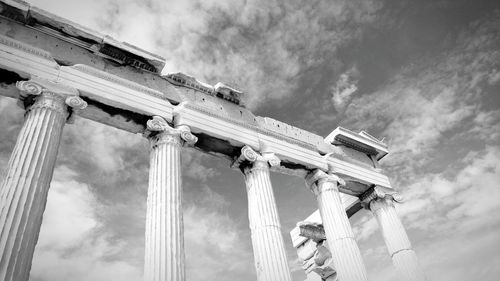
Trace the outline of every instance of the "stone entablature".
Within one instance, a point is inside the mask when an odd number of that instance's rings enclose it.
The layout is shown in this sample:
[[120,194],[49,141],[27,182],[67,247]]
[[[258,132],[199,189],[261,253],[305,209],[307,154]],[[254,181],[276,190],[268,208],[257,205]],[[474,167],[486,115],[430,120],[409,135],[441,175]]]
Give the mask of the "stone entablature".
[[[146,128],[139,122],[152,116],[159,116],[180,125],[189,125],[194,133],[203,133],[208,137],[225,141],[222,148],[204,147],[207,152],[225,156],[232,159],[234,151],[246,144],[260,151],[261,144],[265,144],[282,159],[282,165],[273,169],[279,172],[285,172],[302,176],[309,170],[316,168],[325,169],[329,166],[333,167],[336,173],[343,176],[348,182],[355,182],[368,186],[372,184],[391,188],[386,176],[377,169],[368,165],[359,165],[347,159],[353,157],[341,157],[340,151],[347,149],[320,141],[321,137],[278,121],[255,116],[249,111],[232,103],[220,99],[212,100],[212,106],[201,106],[199,102],[193,100],[188,93],[171,85],[163,87],[149,87],[107,72],[86,65],[62,66],[48,56],[47,52],[2,35],[0,43],[0,67],[21,77],[33,77],[69,86],[78,90],[83,99],[89,103],[88,109],[78,112],[79,116],[137,133],[142,133]],[[107,113],[102,105],[125,111],[124,115]],[[137,121],[125,114],[127,112],[135,114],[143,119]],[[364,192],[358,188],[353,193]],[[216,98],[207,95],[206,98]]]
[[31,5],[25,1],[7,0],[0,1],[0,15],[22,24],[28,25],[35,29],[41,30],[63,40],[84,48],[98,56],[115,61],[120,64],[155,73],[160,73],[165,65],[165,59],[126,43],[120,42],[110,37],[84,27]]
[[[135,63],[117,67],[107,62],[98,52],[99,44],[109,45],[121,52],[135,58],[139,57],[147,61],[155,60],[163,62],[161,58],[123,43],[115,42],[110,38],[89,30],[24,3],[15,1],[1,1],[3,18],[0,18],[0,34],[10,34],[1,38],[2,60],[2,68],[27,78],[34,76],[66,84],[77,89],[89,104],[88,109],[78,113],[80,116],[139,134],[145,129],[142,121],[156,115],[172,121],[175,110],[178,117],[174,122],[190,125],[194,133],[202,133],[223,146],[213,151],[211,147],[203,147],[207,152],[234,158],[232,154],[246,144],[260,150],[260,143],[265,143],[283,160],[281,165],[273,170],[303,176],[307,171],[316,168],[327,169],[328,165],[333,166],[336,173],[344,176],[347,182],[357,182],[367,186],[371,184],[390,187],[388,178],[361,157],[357,159],[348,153],[348,147],[327,142],[320,136],[270,118],[254,116],[251,112],[232,102],[208,95],[202,90],[176,86],[158,73],[129,70]],[[233,89],[220,85],[218,89],[230,95],[237,92]],[[9,96],[16,91],[5,91]],[[61,65],[55,61],[63,61],[66,65]],[[359,188],[351,193],[363,192]],[[25,27],[29,20],[30,27]],[[107,108],[114,109],[109,113]],[[207,126],[208,122],[214,126]]]

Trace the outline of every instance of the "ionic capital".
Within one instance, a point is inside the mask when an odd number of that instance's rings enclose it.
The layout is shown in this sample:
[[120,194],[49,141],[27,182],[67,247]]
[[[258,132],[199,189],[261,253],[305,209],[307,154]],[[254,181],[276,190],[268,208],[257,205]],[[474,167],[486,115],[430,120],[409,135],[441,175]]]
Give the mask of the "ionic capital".
[[172,127],[171,127],[167,121],[163,118],[159,116],[153,116],[153,118],[147,121],[146,128],[147,126],[147,131],[150,133],[160,132],[164,132],[173,134],[177,134],[179,132]]
[[244,146],[241,150],[240,156],[233,162],[232,167],[240,167],[243,163],[248,162],[252,163],[254,168],[259,168],[257,167],[265,168],[279,166],[281,161],[274,153],[270,152],[265,152],[261,154],[257,152],[249,146]]
[[189,145],[193,145],[197,142],[198,138],[192,134],[189,127],[185,125],[180,125],[175,128],[170,125],[165,119],[159,116],[154,116],[152,119],[148,120],[146,125],[147,129],[144,135],[151,140],[151,144],[155,146],[162,143],[170,143],[178,145],[186,144]]
[[[338,185],[343,186],[347,185],[343,179],[332,173],[327,173],[319,169],[315,169],[315,170],[307,175],[305,179],[307,187],[316,195],[329,188],[333,188],[338,190]],[[329,185],[325,187],[324,183],[327,182],[336,183],[333,185]]]
[[179,125],[181,126],[177,126],[176,129],[179,130],[181,139],[183,139],[186,144],[189,145],[194,145],[198,140],[198,139],[195,135],[191,133],[191,131],[189,127],[185,125]]
[[360,200],[363,207],[370,210],[370,206],[373,201],[384,201],[388,204],[395,202],[402,203],[403,199],[402,195],[395,190],[389,188],[378,186],[376,186],[371,188],[364,193],[360,196]]
[[[73,111],[83,109],[87,107],[87,102],[86,102],[78,96],[79,92],[73,88],[59,84],[35,78],[27,81],[18,81],[15,86],[20,90],[20,94],[23,100],[28,100],[28,104],[25,104],[27,110],[32,110],[38,108],[48,108],[62,113],[66,113],[66,106],[70,107]],[[34,98],[30,100],[33,96]]]
[[27,80],[29,81],[20,81],[16,82],[16,86],[20,91],[20,95],[24,97],[28,96],[29,95],[33,95],[37,96],[41,94],[43,92],[44,88],[42,85],[31,80]]

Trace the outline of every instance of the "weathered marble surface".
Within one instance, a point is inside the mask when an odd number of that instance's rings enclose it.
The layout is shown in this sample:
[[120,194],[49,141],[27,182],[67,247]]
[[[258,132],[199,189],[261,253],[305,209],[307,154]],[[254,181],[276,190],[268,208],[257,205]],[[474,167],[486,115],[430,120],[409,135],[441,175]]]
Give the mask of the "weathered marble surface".
[[402,202],[402,197],[391,190],[384,189],[379,187],[375,187],[369,191],[362,197],[364,205],[371,210],[377,220],[389,253],[395,267],[402,281],[426,281],[427,279],[419,263],[403,225],[396,212],[394,202]]
[[290,270],[289,268],[282,235],[278,212],[269,174],[269,165],[278,165],[280,160],[271,154],[266,154],[260,155],[248,147],[243,147],[240,159],[243,165],[249,162],[248,166],[242,166],[244,174],[248,199],[248,208],[249,220],[254,256],[254,260],[258,281],[291,281]]
[[[270,118],[256,116],[249,110],[236,104],[232,98],[241,99],[242,93],[224,86],[214,87],[221,91],[221,98],[207,94],[198,84],[187,87],[169,83],[169,76],[162,76],[160,70],[164,63],[162,58],[95,32],[20,1],[1,0],[0,13],[0,70],[22,79],[37,77],[70,86],[78,90],[88,104],[87,109],[79,112],[80,116],[139,134],[145,130],[144,122],[152,116],[160,116],[175,124],[189,126],[194,133],[200,135],[201,140],[196,146],[207,153],[232,159],[240,148],[246,145],[260,151],[264,143],[282,160],[282,164],[271,168],[272,171],[304,176],[308,171],[317,168],[327,170],[329,165],[335,168],[335,172],[343,177],[347,183],[343,192],[358,194],[365,191],[371,184],[390,187],[388,179],[369,159],[347,156],[341,145],[312,133]],[[351,137],[368,145],[368,151],[383,151],[383,144],[366,135],[353,133]],[[10,81],[0,78],[1,94],[10,96],[15,95]]]
[[184,229],[182,207],[182,189],[180,151],[183,144],[194,144],[197,140],[186,127],[178,128],[173,128],[162,118],[156,116],[147,122],[148,130],[147,136],[150,141],[150,168],[147,204],[145,246],[144,281],[185,281]]
[[327,174],[320,170],[316,170],[309,175],[306,179],[309,186],[317,198],[319,208],[329,248],[332,255],[333,263],[339,279],[343,281],[367,281],[367,275],[360,251],[355,239],[350,223],[341,200],[338,185],[343,184],[343,180],[332,174]]
[[58,149],[64,125],[69,115],[68,107],[82,108],[86,106],[85,102],[71,93],[54,92],[32,81],[24,81],[16,83],[27,103],[34,98],[33,104],[28,104],[24,123],[9,161],[6,173],[6,177],[0,188],[0,281],[28,281],[35,246],[37,242],[50,184],[54,169]]
[[[42,88],[51,85],[58,90],[71,89],[72,94],[64,98],[65,114],[77,115],[134,133],[147,133],[152,143],[151,157],[152,175],[148,205],[146,254],[147,280],[184,280],[183,266],[182,217],[180,202],[181,191],[178,150],[171,140],[195,144],[199,150],[234,161],[243,146],[242,157],[236,159],[236,167],[246,161],[254,164],[244,167],[249,199],[249,211],[257,270],[260,280],[290,280],[275,203],[269,178],[269,170],[303,177],[313,169],[326,170],[341,177],[343,185],[336,185],[329,174],[326,180],[316,179],[311,186],[317,195],[329,248],[334,249],[332,259],[341,280],[366,280],[366,274],[344,210],[340,202],[339,191],[359,197],[373,186],[392,190],[388,178],[378,166],[378,161],[387,154],[387,145],[364,132],[357,133],[338,127],[326,138],[270,118],[256,116],[239,102],[243,93],[222,84],[208,87],[208,95],[204,83],[176,84],[160,73],[165,61],[160,57],[125,43],[117,41],[41,10],[22,1],[0,0],[0,94],[23,100],[24,96],[16,88],[16,81],[38,81]],[[27,188],[46,194],[57,149],[44,152],[38,138],[48,139],[52,143],[58,143],[59,123],[71,121],[40,113],[37,120],[24,124],[28,131],[38,128],[57,128],[48,133],[40,133],[37,138],[19,140],[24,146],[39,149],[48,157],[25,154],[17,156],[15,149],[10,171],[15,174],[6,181],[9,186],[2,198],[4,204],[17,204],[42,208],[44,195],[39,201],[25,202],[17,199],[15,190]],[[404,230],[390,240],[399,249],[391,253],[395,264],[405,276],[417,274],[416,258],[406,243]],[[0,218],[3,225],[0,243],[2,247],[18,247],[8,238],[17,233],[10,223],[17,222],[17,215],[3,208]],[[40,166],[25,165],[32,173],[40,170],[41,176],[38,182],[22,183],[16,162],[23,163],[30,157],[40,162]],[[30,263],[30,242],[35,243],[41,219],[23,213],[20,217],[38,227],[27,232],[31,239],[24,250],[20,251],[24,265]],[[390,208],[380,207],[383,211],[376,215],[382,227],[398,227]],[[13,248],[1,255],[5,260],[12,259]],[[163,215],[170,220],[158,223],[157,216]],[[50,100],[48,91],[37,99]],[[36,87],[22,89],[26,92],[37,91]],[[173,124],[176,129],[164,126],[162,122]],[[0,265],[12,266],[9,260]],[[163,227],[174,234],[166,235]],[[148,127],[146,121],[155,115]],[[159,167],[172,167],[166,172]],[[201,138],[198,143],[192,132]],[[166,208],[166,201],[174,203]],[[57,107],[47,108],[49,113]],[[261,151],[259,156],[254,150]]]

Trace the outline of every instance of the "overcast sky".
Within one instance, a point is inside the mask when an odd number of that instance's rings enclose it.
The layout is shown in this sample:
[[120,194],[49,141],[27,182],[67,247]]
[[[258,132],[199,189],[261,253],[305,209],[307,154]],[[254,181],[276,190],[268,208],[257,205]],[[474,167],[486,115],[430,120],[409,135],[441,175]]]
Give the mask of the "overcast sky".
[[[474,0],[424,1],[396,0],[389,1],[367,0],[324,1],[232,0],[149,1],[131,0],[32,0],[34,5],[165,57],[167,61],[166,71],[183,71],[211,84],[221,81],[235,84],[246,91],[252,111],[261,116],[268,116],[325,136],[339,125],[355,130],[365,130],[389,143],[390,154],[381,161],[394,187],[402,192],[407,201],[397,207],[422,265],[430,280],[442,281],[469,280],[495,281],[500,272],[500,2]],[[31,281],[136,281],[142,278],[146,192],[148,175],[148,146],[145,138],[79,118],[73,125],[66,125],[31,272]],[[242,175],[228,167],[230,163],[186,149],[183,153],[184,209],[187,270],[187,280],[255,280],[247,213],[246,194]],[[280,214],[287,253],[294,281],[305,280],[288,233],[297,223],[316,209],[315,197],[305,188],[303,179],[273,173],[272,180]],[[368,211],[362,210],[351,219],[371,281],[398,281],[375,220]],[[0,164],[2,177],[23,120],[23,111],[10,99],[0,97]]]

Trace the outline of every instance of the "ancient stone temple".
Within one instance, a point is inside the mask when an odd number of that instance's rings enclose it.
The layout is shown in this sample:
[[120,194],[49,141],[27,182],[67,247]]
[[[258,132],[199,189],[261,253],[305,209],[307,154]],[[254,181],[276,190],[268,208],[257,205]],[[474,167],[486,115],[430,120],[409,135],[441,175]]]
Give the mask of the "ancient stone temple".
[[319,211],[293,231],[293,241],[307,273],[320,280],[367,281],[366,271],[349,222],[349,216],[364,208],[370,210],[376,217],[395,266],[402,280],[426,281],[404,229],[395,212],[394,204],[401,200],[377,162],[388,153],[387,145],[363,132],[357,133],[338,127],[326,138],[272,119],[253,115],[242,103],[244,93],[223,84],[209,85],[181,73],[161,75],[165,59],[50,14],[22,1],[0,0],[0,94],[18,100],[18,104],[26,110],[24,123],[11,156],[0,190],[0,281],[28,281],[34,251],[41,225],[62,132],[76,116],[89,119],[136,134],[143,134],[149,141],[150,168],[145,237],[144,281],[185,281],[185,274],[181,169],[180,156],[186,146],[224,159],[244,177],[248,198],[248,210],[257,281],[285,281],[291,279],[270,173],[281,173],[304,178],[311,193],[317,199]]

